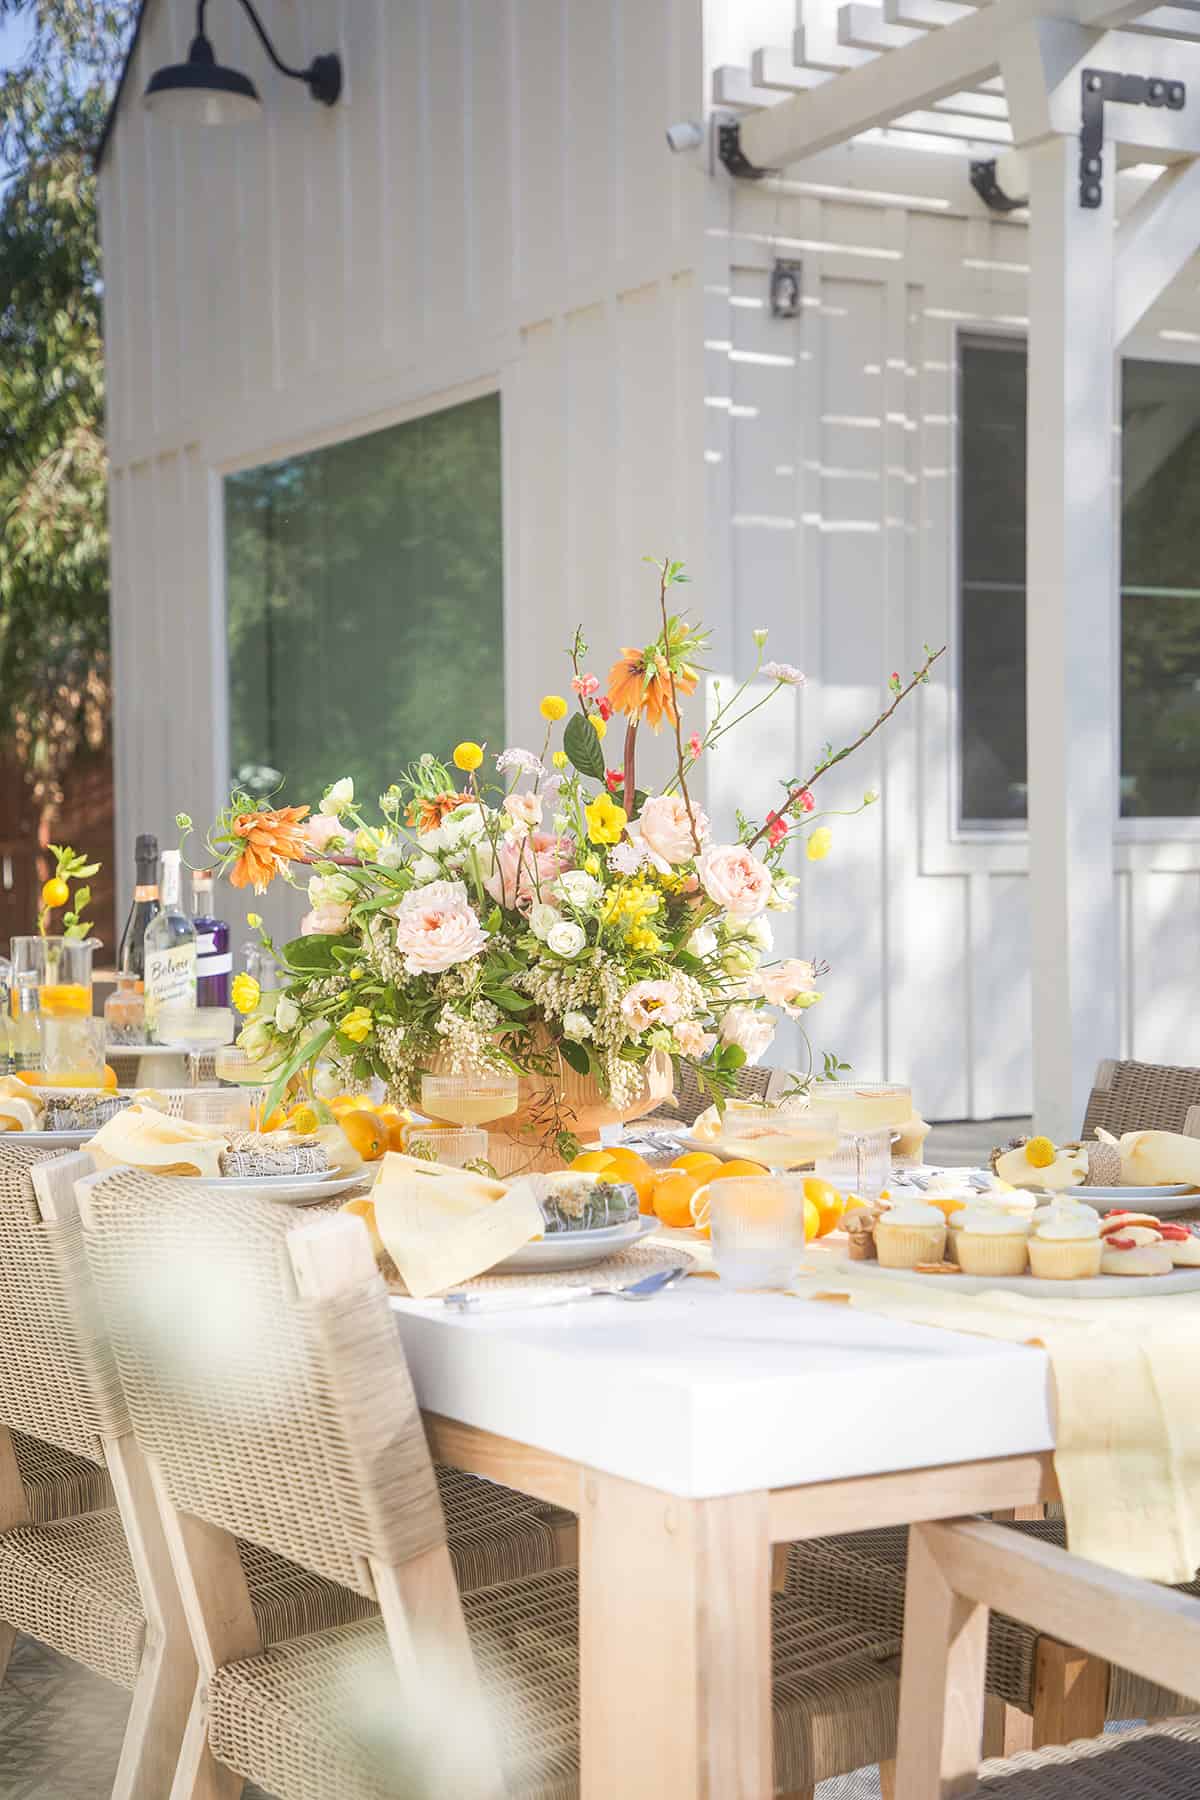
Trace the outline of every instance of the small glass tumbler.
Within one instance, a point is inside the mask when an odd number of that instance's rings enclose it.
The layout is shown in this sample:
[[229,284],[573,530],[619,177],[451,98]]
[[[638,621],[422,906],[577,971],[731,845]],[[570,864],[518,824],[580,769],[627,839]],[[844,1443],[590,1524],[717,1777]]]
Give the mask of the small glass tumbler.
[[519,1088],[516,1073],[502,1072],[447,1074],[427,1072],[421,1076],[421,1109],[435,1118],[462,1126],[479,1126],[516,1113],[519,1101]]
[[411,1125],[406,1127],[404,1139],[405,1153],[412,1157],[457,1168],[487,1162],[489,1145],[487,1133],[483,1129],[435,1124],[428,1125]]
[[735,1288],[785,1289],[790,1286],[805,1245],[803,1184],[797,1181],[764,1173],[760,1176],[741,1176],[713,1182],[709,1188],[713,1257],[718,1276]]
[[101,1087],[104,1081],[106,1038],[105,1024],[103,1018],[68,1013],[59,1015],[43,1013],[41,1022],[42,1072],[44,1085],[48,1087]]
[[817,1159],[814,1172],[817,1177],[828,1182],[845,1193],[852,1193],[867,1201],[877,1200],[890,1178],[893,1131],[888,1128],[871,1131],[850,1133],[843,1136],[836,1151]]

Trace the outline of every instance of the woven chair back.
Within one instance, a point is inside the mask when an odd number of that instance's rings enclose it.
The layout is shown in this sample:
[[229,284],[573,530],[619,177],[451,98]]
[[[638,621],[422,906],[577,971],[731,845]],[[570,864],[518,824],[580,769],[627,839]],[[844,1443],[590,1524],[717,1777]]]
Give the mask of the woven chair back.
[[[658,1123],[681,1122],[689,1126],[711,1105],[710,1096],[700,1087],[693,1064],[680,1058],[675,1065],[674,1095],[661,1108],[639,1121],[642,1126]],[[765,1099],[774,1071],[766,1066],[745,1066],[736,1076],[736,1097],[746,1099]]]
[[445,1526],[423,1428],[385,1288],[362,1241],[365,1275],[327,1302],[305,1299],[298,1290],[288,1236],[311,1216],[241,1189],[228,1192],[123,1168],[89,1182],[83,1205],[87,1256],[99,1290],[138,1442],[159,1470],[176,1507],[365,1594],[374,1593],[367,1559],[396,1564],[445,1541]]
[[1082,1134],[1084,1139],[1094,1137],[1099,1127],[1117,1136],[1135,1129],[1157,1129],[1180,1133],[1189,1130],[1189,1113],[1200,1105],[1200,1069],[1127,1060],[1101,1062],[1087,1105]]
[[[103,1465],[102,1434],[120,1435],[129,1426],[111,1349],[83,1253],[81,1229],[68,1184],[55,1219],[42,1218],[31,1175],[36,1165],[62,1158],[62,1152],[16,1141],[0,1141],[0,1423]],[[90,1161],[73,1155],[77,1174],[90,1172]]]

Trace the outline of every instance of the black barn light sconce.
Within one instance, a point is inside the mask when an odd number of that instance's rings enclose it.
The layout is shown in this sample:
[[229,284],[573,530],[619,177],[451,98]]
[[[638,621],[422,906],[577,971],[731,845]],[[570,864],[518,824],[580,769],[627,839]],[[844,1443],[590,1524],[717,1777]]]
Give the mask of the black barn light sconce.
[[[208,0],[197,0],[196,32],[185,63],[169,65],[155,71],[147,85],[144,100],[148,110],[174,123],[195,123],[219,125],[257,117],[261,101],[253,81],[239,70],[219,64],[204,28]],[[331,107],[338,99],[342,88],[342,63],[337,53],[317,55],[305,70],[290,67],[281,60],[250,0],[240,1],[273,65],[287,77],[305,82],[313,99]]]

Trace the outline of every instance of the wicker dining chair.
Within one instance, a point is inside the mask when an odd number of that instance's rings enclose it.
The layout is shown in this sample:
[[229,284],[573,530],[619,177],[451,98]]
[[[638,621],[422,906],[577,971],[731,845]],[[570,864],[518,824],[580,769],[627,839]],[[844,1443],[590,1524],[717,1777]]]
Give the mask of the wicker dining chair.
[[[636,1122],[640,1125],[679,1125],[690,1126],[711,1103],[710,1097],[701,1087],[697,1078],[694,1064],[680,1057],[675,1063],[674,1094],[653,1112]],[[736,1076],[736,1096],[745,1099],[766,1099],[772,1080],[781,1073],[767,1066],[745,1065]]]
[[[86,1251],[104,1306],[136,1434],[150,1466],[192,1626],[202,1676],[171,1800],[237,1800],[247,1779],[284,1800],[394,1800],[426,1792],[412,1766],[414,1714],[426,1721],[432,1702],[412,1696],[432,1679],[457,1722],[435,1741],[440,1794],[490,1793],[503,1791],[544,1800],[564,1800],[578,1792],[578,1660],[575,1571],[550,1571],[460,1598],[447,1549],[444,1514],[400,1340],[362,1222],[343,1214],[300,1215],[243,1192],[238,1198],[121,1169],[79,1184]],[[776,1786],[786,1796],[808,1797],[817,1781],[893,1754],[896,1695],[895,1641],[810,1615],[786,1595],[773,1598]],[[274,1646],[263,1641],[247,1598],[236,1538],[246,1538],[379,1605],[373,1617]],[[499,1742],[479,1769],[448,1773],[444,1759],[465,1749],[481,1690]]]
[[1127,1060],[1121,1061],[1101,1061],[1086,1107],[1081,1137],[1094,1137],[1099,1127],[1116,1136],[1139,1129],[1157,1129],[1200,1136],[1200,1069]]
[[935,1800],[991,1796],[998,1800],[1195,1800],[1200,1791],[1200,1719],[1174,1720],[979,1765],[985,1705],[984,1677],[989,1611],[1001,1605],[1024,1621],[1029,1633],[1051,1631],[1060,1617],[1070,1616],[1073,1632],[1097,1658],[1131,1661],[1145,1687],[1166,1692],[1188,1677],[1195,1691],[1184,1709],[1194,1713],[1200,1705],[1200,1602],[1194,1597],[1115,1573],[1043,1542],[982,1520],[913,1526],[905,1616],[896,1800]]

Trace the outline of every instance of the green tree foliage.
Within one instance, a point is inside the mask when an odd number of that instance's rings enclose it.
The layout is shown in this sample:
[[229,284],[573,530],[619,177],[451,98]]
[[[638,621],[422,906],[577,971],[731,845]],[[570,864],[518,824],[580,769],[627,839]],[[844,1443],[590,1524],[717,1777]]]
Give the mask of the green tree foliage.
[[82,741],[98,746],[108,726],[108,548],[105,507],[104,402],[95,180],[91,157],[132,24],[134,0],[0,0],[0,25],[20,47],[16,60],[0,77],[0,737],[14,745],[44,807],[54,807],[62,775]]

